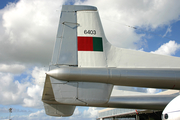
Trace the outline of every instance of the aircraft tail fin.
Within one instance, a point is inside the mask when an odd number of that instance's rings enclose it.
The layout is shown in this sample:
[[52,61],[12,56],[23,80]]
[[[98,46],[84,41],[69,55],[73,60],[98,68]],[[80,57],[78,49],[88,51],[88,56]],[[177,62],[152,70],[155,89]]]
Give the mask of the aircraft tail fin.
[[[104,44],[105,46],[105,38],[98,12],[96,7],[88,6],[74,6],[64,5],[62,9],[60,17],[59,26],[57,34],[56,41],[50,67],[50,70],[55,69],[59,67],[71,67],[75,68],[80,67],[106,67],[105,49]],[[75,104],[84,105],[88,105],[103,104],[108,102],[113,86],[112,84],[102,83],[81,82],[77,81],[73,82],[67,81],[63,81],[60,79],[56,79],[47,75],[49,78],[51,83],[55,101],[56,101],[60,104],[77,105]]]
[[83,67],[106,67],[107,65],[106,61],[105,48],[106,50],[105,44],[107,44],[108,43],[105,37],[101,22],[99,16],[98,12],[96,7],[88,6],[67,6],[62,6],[62,10],[60,18],[58,31],[55,45],[51,63],[53,65],[65,65]]

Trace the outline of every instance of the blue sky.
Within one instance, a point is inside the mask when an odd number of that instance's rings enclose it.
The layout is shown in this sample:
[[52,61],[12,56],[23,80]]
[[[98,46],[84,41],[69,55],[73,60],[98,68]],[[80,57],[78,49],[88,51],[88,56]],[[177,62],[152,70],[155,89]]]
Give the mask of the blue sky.
[[[147,40],[148,47],[146,47],[145,46],[144,51],[150,52],[157,49],[164,43],[166,43],[170,41],[171,40],[177,41],[175,42],[179,44],[180,43],[179,36],[179,32],[178,34],[180,22],[176,22],[174,23],[169,26],[167,25],[157,29],[153,31],[142,31],[142,33],[144,33],[150,36],[151,36],[151,38]],[[168,28],[170,28],[172,32],[167,33],[166,36],[163,37],[163,36],[166,32]],[[136,29],[137,33],[141,33],[141,30],[137,30]],[[177,50],[176,56],[180,56],[179,55],[178,53],[179,53]]]
[[[78,120],[86,119],[90,120],[96,118],[97,114],[96,111],[102,108],[77,107],[77,108],[73,116],[69,118],[56,118],[45,115],[41,99],[45,75],[44,73],[48,70],[48,66],[50,62],[54,44],[61,8],[63,4],[71,4],[92,5],[97,7],[100,15],[106,36],[109,41],[116,46],[131,49],[142,50],[146,52],[153,52],[157,54],[169,55],[173,56],[180,57],[180,42],[179,38],[180,24],[180,1],[159,0],[158,2],[155,0],[140,1],[126,0],[128,1],[120,0],[82,0],[84,1],[76,0],[52,0],[54,1],[46,0],[2,0],[0,3],[0,46],[0,84],[2,84],[0,91],[0,119],[7,119],[9,114],[7,109],[11,107],[13,108],[12,118],[15,120],[18,119],[42,119],[46,120],[57,119],[80,119]],[[125,89],[147,92],[158,92],[159,90],[144,89],[138,88],[127,88]],[[133,29],[132,27],[136,27],[138,29]]]
[[2,2],[1,0],[0,9],[3,9],[8,3],[9,2],[17,2],[17,0],[3,0]]

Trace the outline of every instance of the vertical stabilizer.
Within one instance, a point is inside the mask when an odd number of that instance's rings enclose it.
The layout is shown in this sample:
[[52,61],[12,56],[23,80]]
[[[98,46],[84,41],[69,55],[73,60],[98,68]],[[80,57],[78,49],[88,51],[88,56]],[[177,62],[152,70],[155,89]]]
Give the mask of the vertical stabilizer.
[[62,12],[61,12],[59,24],[56,41],[54,48],[54,50],[51,62],[52,65],[65,65],[83,67],[106,67],[107,65],[105,51],[105,43],[107,42],[104,33],[102,26],[97,9],[96,7],[86,6],[63,6],[62,8]]
[[[96,7],[88,6],[67,6],[62,7],[56,41],[52,58],[50,69],[50,71],[54,71],[51,69],[63,68],[67,68],[67,70],[71,68],[77,69],[79,67],[107,67],[106,59],[105,54],[105,38],[98,12]],[[57,79],[49,76],[51,83],[55,101],[60,104],[73,105],[79,104],[77,105],[94,105],[108,103],[113,86],[112,84],[104,83],[97,83],[74,81],[76,82],[66,81],[62,81],[62,79]]]

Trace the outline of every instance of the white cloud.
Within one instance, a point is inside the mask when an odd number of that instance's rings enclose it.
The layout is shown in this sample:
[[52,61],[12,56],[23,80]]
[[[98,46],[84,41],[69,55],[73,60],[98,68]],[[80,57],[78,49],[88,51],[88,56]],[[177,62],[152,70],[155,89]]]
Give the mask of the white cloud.
[[93,118],[93,119],[97,118],[98,113],[98,109],[95,107],[89,107],[89,109],[88,110],[84,110],[83,115],[87,118]]
[[72,116],[69,117],[70,120],[83,119],[82,112],[80,111],[79,110],[77,106]]
[[24,105],[22,106],[29,107],[38,107],[42,108],[43,106],[41,99],[42,95],[42,91],[43,91],[42,87],[41,87],[37,85],[34,85],[27,88],[27,93],[28,97],[23,99]]
[[33,83],[42,87],[44,87],[45,78],[46,74],[44,74],[48,71],[44,69],[47,69],[45,68],[41,68],[35,67],[32,72],[31,75],[32,73],[33,80],[31,81],[35,82]]
[[81,113],[78,108],[76,108],[73,115],[75,116],[79,116]]
[[18,64],[14,64],[10,65],[6,64],[0,64],[0,72],[7,73],[19,74],[23,72],[24,70],[25,72],[26,66]]
[[[27,78],[22,78],[26,80],[16,80],[14,79],[14,75],[5,73],[0,73],[0,85],[1,83],[0,92],[0,102],[2,105],[19,104],[28,107],[42,108],[43,107],[41,99],[43,90],[43,86],[45,78],[44,73],[45,75],[45,71],[44,68],[33,67],[35,68],[30,73]],[[39,80],[41,81],[38,81]]]
[[171,40],[167,43],[165,43],[159,47],[156,51],[151,51],[151,53],[153,53],[165,55],[175,55],[176,51],[178,51],[180,48],[180,44],[178,44],[174,41],[171,41]]
[[43,110],[39,110],[41,111],[38,111],[34,113],[29,114],[29,117],[35,117],[39,116],[44,115],[45,111]]
[[166,37],[167,34],[172,32],[171,27],[172,26],[168,26],[168,27],[164,35],[162,36],[165,37]]
[[45,69],[43,68],[34,67],[34,68],[31,73],[32,78],[31,81],[31,86],[28,86],[27,91],[27,93],[28,97],[24,98],[23,102],[24,102],[23,106],[28,107],[35,107],[42,108],[43,106],[41,99],[44,85],[45,79]]
[[147,93],[153,94],[157,94],[156,93],[160,92],[160,89],[151,88],[147,88]]
[[0,43],[1,41],[0,48],[0,62],[8,63],[12,63],[16,62],[32,64],[37,63],[45,64],[46,65],[50,62],[52,51],[53,46],[55,39],[57,31],[59,17],[60,15],[60,11],[56,11],[57,9],[60,10],[63,3],[63,0],[57,0],[51,1],[43,0],[39,1],[33,0],[21,0],[16,3],[11,3],[4,8],[1,12],[2,20],[0,20],[1,23],[2,21],[2,26],[0,26],[0,36],[1,34]]
[[9,106],[7,107],[0,107],[0,113],[9,113],[9,108],[12,108],[12,110],[13,113],[17,113],[21,112],[26,113],[33,112],[30,110],[23,109],[13,108],[11,107],[13,106]]
[[42,108],[43,106],[41,99],[44,86],[45,78],[45,72],[46,74],[45,68],[41,68],[35,67],[34,68],[31,73],[32,79],[31,78],[31,83],[32,85],[27,88],[27,93],[28,97],[23,99],[24,103],[23,106],[28,107],[38,107]]
[[21,104],[25,96],[26,98],[27,96],[27,95],[25,91],[26,91],[26,88],[31,84],[27,83],[19,83],[19,81],[13,81],[13,76],[10,74],[6,74],[0,73],[0,85],[1,83],[0,92],[0,103],[5,105],[10,104]]
[[98,116],[98,110],[100,110],[104,108],[92,107],[86,107],[86,108],[85,110],[84,108],[82,112],[81,107],[76,107],[76,108],[73,115],[70,117],[68,118],[71,120],[78,120],[76,119],[81,120],[85,120],[83,119],[89,120],[93,120],[97,118]]

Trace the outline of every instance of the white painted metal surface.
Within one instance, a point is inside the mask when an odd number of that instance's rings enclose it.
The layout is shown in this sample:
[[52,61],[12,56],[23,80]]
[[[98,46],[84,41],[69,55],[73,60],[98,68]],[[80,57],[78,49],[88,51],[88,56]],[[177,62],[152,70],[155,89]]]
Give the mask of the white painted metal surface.
[[165,108],[162,114],[162,120],[180,120],[180,104],[179,106],[180,100],[180,95],[178,96],[171,101]]
[[78,64],[77,59],[77,36],[77,28],[78,24],[77,23],[76,12],[74,11],[70,12],[64,11],[62,11],[60,18],[58,30],[55,44],[52,58],[51,63],[51,64],[56,65],[76,65]]
[[[104,33],[100,20],[99,15],[97,11],[77,11],[77,22],[79,25],[77,31],[77,36],[84,36],[99,37],[104,37]],[[96,30],[96,34],[84,34],[84,30]]]
[[103,52],[98,52],[84,51],[78,51],[78,67],[94,67],[98,68],[102,67],[106,67],[106,62],[105,57]]
[[63,117],[61,116],[65,117],[70,116],[72,115],[74,111],[76,106],[67,105],[55,104],[50,104],[44,103],[44,106],[46,114],[52,116]]
[[[100,20],[99,15],[97,11],[77,11],[77,22],[79,25],[77,29],[77,37],[98,37],[102,38],[102,42],[105,39],[104,34]],[[105,52],[93,51],[78,51],[78,67],[106,67],[107,65],[105,56]],[[91,31],[91,33],[89,32],[88,34],[88,31]],[[104,42],[103,42],[103,46],[104,46]]]
[[81,105],[98,105],[107,103],[109,100],[113,86],[112,84],[101,83],[83,82],[66,82],[57,80],[53,78],[50,78],[52,84],[52,88],[54,93],[55,100],[59,103],[61,104],[65,104],[76,105],[76,104]]
[[179,65],[180,59],[180,58],[176,57],[161,55],[150,53],[145,52],[141,51],[132,50],[120,48],[114,47],[116,46],[111,46],[111,47],[108,51],[107,55],[107,59],[108,67],[126,68],[180,68],[180,63]]
[[58,80],[69,81],[73,82],[74,81],[79,82],[77,81],[85,82],[104,83],[116,85],[130,86],[139,87],[161,88],[170,89],[180,89],[180,69],[166,68],[117,68],[88,68],[68,67],[64,67],[66,68],[61,67],[61,68],[51,70],[46,74]]

